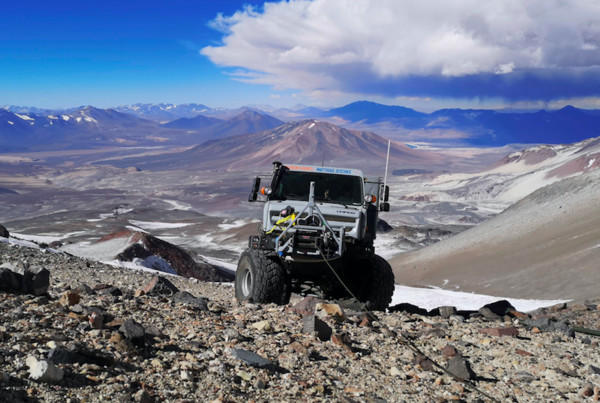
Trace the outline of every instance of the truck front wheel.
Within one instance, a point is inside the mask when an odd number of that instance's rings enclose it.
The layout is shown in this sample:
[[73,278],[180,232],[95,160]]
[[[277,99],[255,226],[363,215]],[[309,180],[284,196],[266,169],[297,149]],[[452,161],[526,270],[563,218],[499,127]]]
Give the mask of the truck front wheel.
[[241,254],[236,273],[235,286],[235,296],[238,301],[249,301],[259,303],[274,303],[283,305],[288,303],[291,295],[289,282],[286,270],[279,259],[273,252],[263,250],[247,249]]

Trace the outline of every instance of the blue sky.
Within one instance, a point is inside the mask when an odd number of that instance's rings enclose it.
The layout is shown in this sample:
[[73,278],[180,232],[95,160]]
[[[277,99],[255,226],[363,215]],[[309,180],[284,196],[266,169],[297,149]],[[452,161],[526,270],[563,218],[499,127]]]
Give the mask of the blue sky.
[[55,108],[88,105],[104,107],[135,103],[202,103],[212,107],[237,107],[250,104],[339,106],[362,99],[428,111],[444,107],[506,107],[557,108],[570,104],[586,108],[600,108],[600,2],[593,0],[525,0],[519,1],[461,0],[296,0],[267,2],[257,1],[152,1],[23,1],[0,5],[0,104]]

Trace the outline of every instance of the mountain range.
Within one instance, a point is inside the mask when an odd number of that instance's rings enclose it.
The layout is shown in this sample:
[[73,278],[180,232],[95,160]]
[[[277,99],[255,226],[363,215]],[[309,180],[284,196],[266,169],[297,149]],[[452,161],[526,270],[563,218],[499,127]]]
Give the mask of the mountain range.
[[[100,109],[88,106],[70,112],[41,115],[30,113],[22,113],[12,112],[6,109],[0,109],[0,146],[3,151],[30,151],[45,150],[90,149],[113,146],[128,147],[184,146],[198,144],[217,136],[225,137],[242,133],[250,133],[279,126],[282,122],[272,117],[253,111],[245,110],[229,119],[206,118],[200,115],[193,119],[173,121],[168,125],[111,109]],[[206,120],[210,123],[205,128],[200,125],[201,120]]]
[[[429,113],[422,113],[406,107],[385,105],[360,100],[339,108],[323,109],[300,105],[294,108],[278,109],[265,106],[246,107],[232,110],[213,108],[200,104],[146,104],[124,105],[104,110],[91,107],[86,107],[65,111],[50,111],[34,108],[8,106],[0,110],[0,145],[14,149],[24,149],[42,142],[55,144],[76,133],[93,134],[87,138],[95,147],[99,144],[143,145],[172,144],[187,145],[232,135],[245,134],[273,128],[286,122],[313,119],[325,120],[345,127],[378,133],[400,141],[469,146],[502,146],[508,144],[563,144],[572,143],[600,135],[600,110],[584,110],[569,106],[554,111],[515,112],[475,109],[444,109]],[[85,137],[78,141],[68,140],[78,146],[85,145]],[[21,135],[20,142],[13,139]],[[257,123],[257,114],[262,121]]]

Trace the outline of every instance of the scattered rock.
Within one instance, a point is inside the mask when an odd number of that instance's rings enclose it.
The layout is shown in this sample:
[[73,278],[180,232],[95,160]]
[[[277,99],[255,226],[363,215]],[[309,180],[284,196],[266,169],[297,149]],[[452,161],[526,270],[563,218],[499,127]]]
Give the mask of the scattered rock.
[[487,304],[482,307],[485,308],[489,309],[492,313],[501,317],[508,314],[508,313],[512,311],[516,311],[515,307],[506,300],[502,300]]
[[446,318],[447,319],[454,315],[456,315],[457,309],[456,311],[456,307],[452,306],[443,306],[438,308],[440,315],[442,318]]
[[290,308],[292,311],[297,313],[302,316],[315,315],[316,305],[324,301],[313,296],[307,296],[298,302]]
[[175,285],[164,277],[154,276],[143,288],[144,293],[148,295],[163,296],[169,296],[174,294],[179,291]]
[[69,307],[78,304],[80,301],[80,296],[78,293],[72,292],[67,291],[61,295],[59,302],[61,305]]
[[315,309],[315,315],[322,319],[329,317],[341,322],[347,320],[347,318],[341,307],[337,304],[333,304],[317,303]]
[[64,375],[63,370],[58,367],[52,363],[45,360],[37,360],[34,356],[29,356],[26,361],[29,368],[29,373],[30,378],[36,381],[47,383],[55,383],[59,382],[63,379]]
[[190,293],[185,291],[178,291],[173,295],[172,300],[176,303],[183,303],[191,306],[201,311],[208,311],[208,300],[205,298],[197,298]]
[[519,331],[513,326],[509,326],[507,327],[485,328],[479,329],[479,332],[482,333],[492,336],[501,337],[506,336],[510,336],[515,337],[519,335]]
[[325,322],[318,318],[312,315],[302,317],[303,329],[303,333],[314,334],[322,341],[327,341],[331,339],[332,331],[331,327]]
[[127,319],[122,325],[119,329],[119,332],[123,334],[128,340],[139,340],[143,338],[145,334],[145,330],[143,326],[134,320],[132,319]]
[[475,379],[476,375],[471,368],[469,362],[463,357],[458,355],[451,358],[448,362],[446,369],[449,372],[456,378],[460,380]]

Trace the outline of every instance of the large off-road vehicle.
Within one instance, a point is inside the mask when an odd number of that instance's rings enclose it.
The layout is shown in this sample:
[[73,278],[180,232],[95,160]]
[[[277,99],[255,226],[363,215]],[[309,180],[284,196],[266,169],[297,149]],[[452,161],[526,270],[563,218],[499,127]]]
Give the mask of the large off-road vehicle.
[[388,197],[389,190],[380,177],[366,178],[360,170],[317,166],[291,165],[274,162],[274,169],[269,185],[261,187],[261,177],[255,177],[248,202],[265,201],[262,223],[257,234],[250,236],[248,248],[243,252],[238,264],[235,283],[235,294],[237,299],[265,303],[288,304],[292,292],[304,294],[315,292],[328,299],[335,299],[353,296],[366,304],[369,309],[385,310],[391,301],[394,288],[394,276],[388,261],[375,254],[373,242],[375,238],[379,211],[389,211]]

